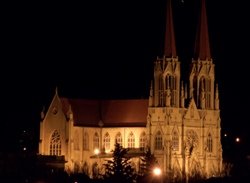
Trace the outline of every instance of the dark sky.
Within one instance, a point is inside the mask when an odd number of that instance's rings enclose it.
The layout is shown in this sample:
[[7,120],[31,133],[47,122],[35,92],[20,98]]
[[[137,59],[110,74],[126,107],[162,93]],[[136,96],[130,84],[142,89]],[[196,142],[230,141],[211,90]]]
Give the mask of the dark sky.
[[[1,32],[1,90],[2,106],[0,122],[4,131],[1,135],[6,137],[3,142],[10,138],[10,147],[14,145],[22,129],[28,129],[38,135],[39,117],[43,105],[48,105],[54,94],[56,85],[60,96],[79,98],[148,98],[150,80],[152,79],[153,63],[157,56],[162,56],[165,20],[165,0],[139,0],[135,2],[134,0],[118,1],[111,0],[109,1],[95,1],[80,3],[66,2],[68,3],[28,2],[14,3],[3,6]],[[216,81],[219,85],[221,103],[222,131],[230,131],[233,135],[242,134],[246,139],[250,121],[247,116],[250,102],[248,81],[249,43],[248,9],[244,1],[230,2],[226,0],[208,0],[207,7],[208,21],[211,49],[213,60],[216,66]],[[173,10],[175,22],[177,53],[182,65],[183,78],[187,78],[188,71],[193,52],[194,37],[197,25],[199,0],[173,0]]]

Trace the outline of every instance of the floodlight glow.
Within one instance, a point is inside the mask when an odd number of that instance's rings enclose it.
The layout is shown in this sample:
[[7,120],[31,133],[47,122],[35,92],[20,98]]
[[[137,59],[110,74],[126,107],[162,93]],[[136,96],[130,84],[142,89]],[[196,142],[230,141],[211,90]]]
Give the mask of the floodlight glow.
[[161,175],[161,169],[157,167],[153,169],[153,171],[154,175],[158,176]]
[[240,142],[240,138],[238,136],[235,140],[236,142]]
[[97,147],[94,151],[94,154],[97,155],[101,152],[100,151]]

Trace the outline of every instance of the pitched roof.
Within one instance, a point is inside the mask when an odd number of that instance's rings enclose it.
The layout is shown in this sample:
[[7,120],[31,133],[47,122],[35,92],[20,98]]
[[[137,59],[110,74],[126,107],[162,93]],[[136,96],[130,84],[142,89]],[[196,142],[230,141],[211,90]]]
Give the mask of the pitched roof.
[[103,127],[120,127],[125,126],[123,127],[132,126],[146,126],[147,117],[148,109],[148,99],[141,99],[119,100],[98,100],[80,99],[76,99],[60,98],[62,103],[62,108],[64,113],[67,114],[71,108],[73,114],[74,122],[76,126],[97,126],[101,120],[103,123]]

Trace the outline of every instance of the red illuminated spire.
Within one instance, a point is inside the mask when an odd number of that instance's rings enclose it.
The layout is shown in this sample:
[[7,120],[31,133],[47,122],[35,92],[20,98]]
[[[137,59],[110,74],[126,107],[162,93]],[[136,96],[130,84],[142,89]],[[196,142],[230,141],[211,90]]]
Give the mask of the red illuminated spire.
[[211,58],[210,48],[209,41],[208,29],[207,22],[207,17],[206,13],[205,0],[201,0],[201,10],[200,19],[198,27],[197,36],[196,34],[195,50],[194,57],[195,59],[206,60],[206,59],[210,60]]
[[164,55],[167,57],[176,57],[176,51],[175,38],[174,31],[173,20],[172,13],[171,0],[167,0],[166,15],[166,23],[165,38],[164,51]]

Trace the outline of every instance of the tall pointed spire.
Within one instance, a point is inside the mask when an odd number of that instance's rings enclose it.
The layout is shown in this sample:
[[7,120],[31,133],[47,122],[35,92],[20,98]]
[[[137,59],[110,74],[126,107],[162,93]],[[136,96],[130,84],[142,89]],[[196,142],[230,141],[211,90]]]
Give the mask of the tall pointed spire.
[[208,31],[207,20],[206,9],[205,4],[205,0],[201,0],[201,8],[200,19],[198,27],[198,29],[196,37],[195,48],[194,59],[199,59],[204,60],[208,59],[209,61],[211,58],[210,48]]
[[173,22],[172,9],[171,0],[167,0],[166,15],[166,25],[165,34],[164,51],[164,55],[167,57],[176,57],[176,49],[175,40],[174,27]]

